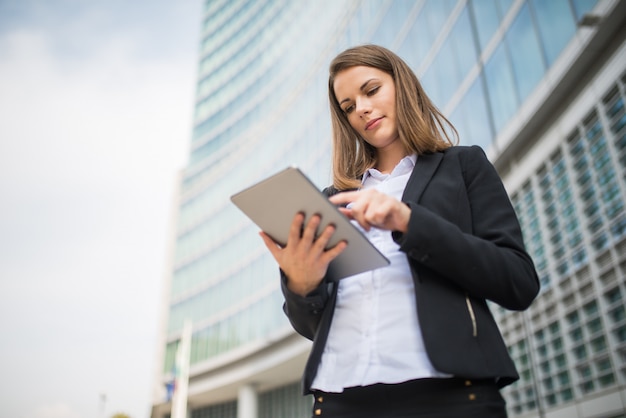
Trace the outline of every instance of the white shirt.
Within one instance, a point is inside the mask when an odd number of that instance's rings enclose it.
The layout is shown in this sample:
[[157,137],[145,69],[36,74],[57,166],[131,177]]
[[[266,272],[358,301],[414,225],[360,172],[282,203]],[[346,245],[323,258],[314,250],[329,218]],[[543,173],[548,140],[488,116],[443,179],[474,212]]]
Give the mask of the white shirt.
[[[381,383],[398,383],[420,378],[449,376],[435,370],[426,354],[417,316],[413,279],[406,255],[392,239],[391,232],[373,228],[366,232],[353,222],[391,262],[389,266],[342,279],[338,284],[337,301],[327,341],[312,388],[326,392],[343,392],[344,388]],[[373,188],[400,200],[418,157],[414,155],[403,158],[390,174],[384,174],[372,168],[363,176],[362,189]]]

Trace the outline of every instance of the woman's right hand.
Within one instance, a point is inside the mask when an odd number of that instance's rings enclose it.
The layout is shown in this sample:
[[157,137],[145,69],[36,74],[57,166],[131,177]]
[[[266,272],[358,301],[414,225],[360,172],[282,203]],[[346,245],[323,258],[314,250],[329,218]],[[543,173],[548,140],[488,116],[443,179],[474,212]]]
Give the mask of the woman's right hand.
[[343,251],[347,245],[346,241],[342,241],[326,251],[325,249],[336,228],[332,225],[326,226],[316,240],[315,235],[321,221],[320,216],[314,215],[303,229],[304,217],[303,213],[298,213],[293,219],[290,229],[287,244],[283,247],[279,245],[263,232],[259,233],[268,249],[288,279],[287,284],[289,290],[301,296],[305,296],[318,287],[326,274],[329,263]]

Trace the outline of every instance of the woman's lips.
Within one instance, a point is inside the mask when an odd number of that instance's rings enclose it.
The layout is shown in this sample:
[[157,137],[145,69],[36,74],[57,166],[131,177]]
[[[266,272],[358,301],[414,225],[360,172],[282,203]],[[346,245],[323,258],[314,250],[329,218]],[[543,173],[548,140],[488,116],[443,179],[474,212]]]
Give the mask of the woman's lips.
[[383,117],[379,117],[369,121],[365,126],[365,130],[369,130],[378,126]]

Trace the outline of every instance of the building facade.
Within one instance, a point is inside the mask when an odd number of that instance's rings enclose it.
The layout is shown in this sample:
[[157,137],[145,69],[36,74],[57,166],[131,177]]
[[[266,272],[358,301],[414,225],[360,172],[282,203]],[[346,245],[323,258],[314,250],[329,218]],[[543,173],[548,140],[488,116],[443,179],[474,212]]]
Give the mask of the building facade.
[[543,286],[537,301],[525,312],[510,312],[491,306],[522,377],[503,391],[511,417],[626,417],[626,92],[626,0],[357,0],[353,1],[207,0],[204,7],[194,124],[189,163],[181,175],[171,262],[163,308],[162,342],[158,350],[158,375],[155,380],[152,417],[161,418],[171,414],[165,388],[175,373],[175,359],[185,320],[193,321],[187,414],[193,418],[304,418],[310,415],[311,400],[300,395],[299,379],[311,343],[294,333],[283,313],[276,265],[257,235],[257,228],[229,202],[230,195],[291,164],[299,166],[320,188],[330,184],[330,121],[327,99],[327,68],[332,58],[346,47],[371,42],[393,49],[411,65],[436,105],[448,116],[460,133],[461,143],[482,145],[501,175],[518,214],[528,248],[535,261]]

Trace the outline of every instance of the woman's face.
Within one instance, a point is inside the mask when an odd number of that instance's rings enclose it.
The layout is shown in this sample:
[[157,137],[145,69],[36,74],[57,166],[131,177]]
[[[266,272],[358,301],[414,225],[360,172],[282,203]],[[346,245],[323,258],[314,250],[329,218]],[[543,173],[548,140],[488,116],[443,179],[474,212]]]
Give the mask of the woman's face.
[[336,75],[333,86],[336,99],[351,125],[363,139],[378,150],[394,147],[401,146],[399,139],[396,115],[396,99],[395,84],[393,78],[387,73],[372,67],[362,66],[356,66],[341,71]]

